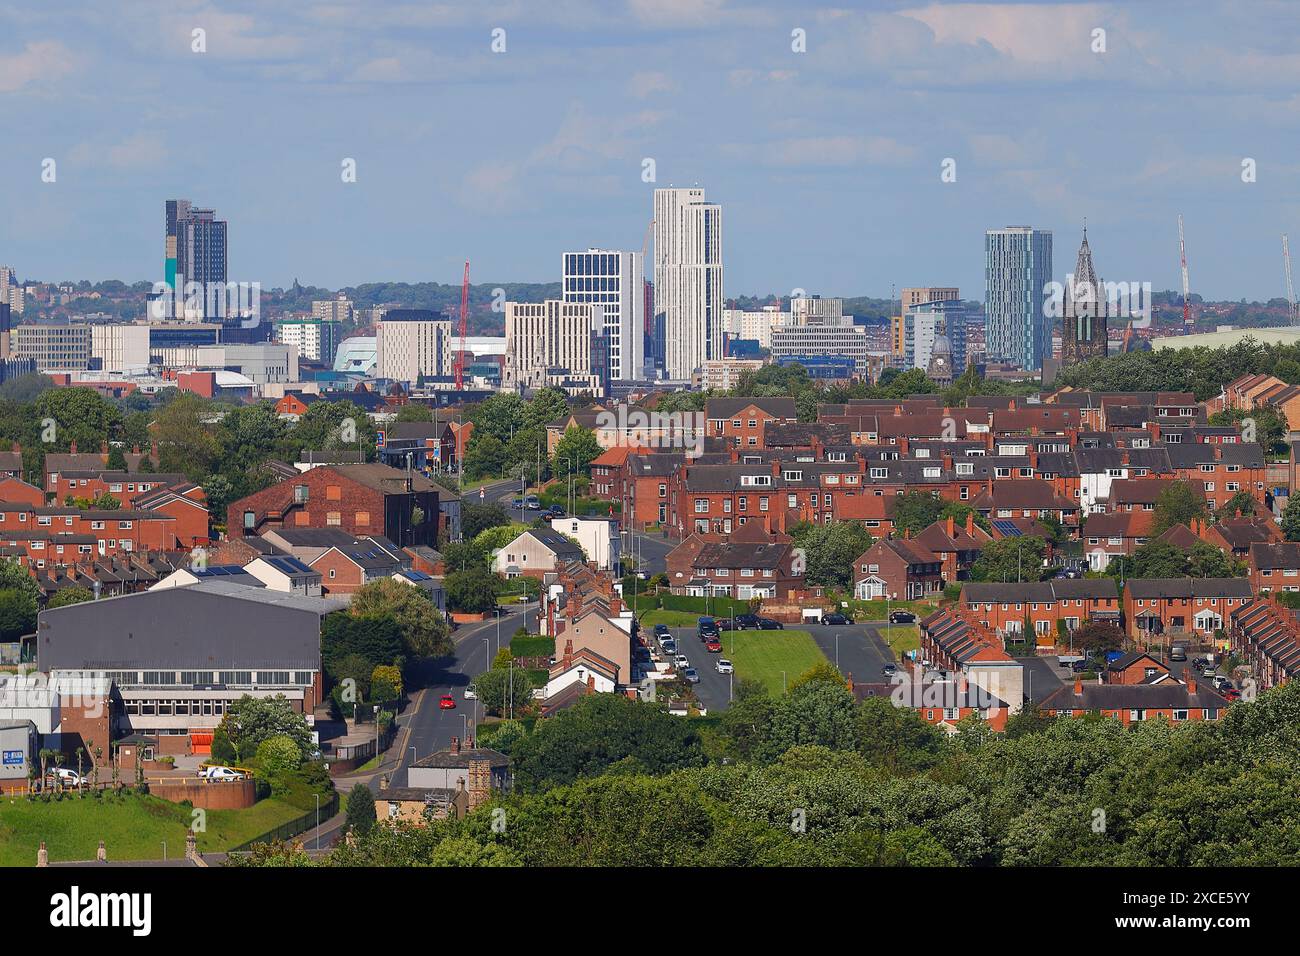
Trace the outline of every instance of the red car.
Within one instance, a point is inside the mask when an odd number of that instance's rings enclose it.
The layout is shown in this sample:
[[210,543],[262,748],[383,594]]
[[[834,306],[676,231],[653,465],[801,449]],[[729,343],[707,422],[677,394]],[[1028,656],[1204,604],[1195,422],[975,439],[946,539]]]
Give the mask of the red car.
[[1237,689],[1232,687],[1228,687],[1218,693],[1229,702],[1235,702],[1241,700],[1242,698],[1241,692]]
[[447,694],[442,696],[439,703],[439,707],[442,709],[456,709],[456,703],[454,699],[451,695]]
[[706,640],[706,650],[711,653],[721,653],[723,649],[723,646],[719,639],[715,636]]

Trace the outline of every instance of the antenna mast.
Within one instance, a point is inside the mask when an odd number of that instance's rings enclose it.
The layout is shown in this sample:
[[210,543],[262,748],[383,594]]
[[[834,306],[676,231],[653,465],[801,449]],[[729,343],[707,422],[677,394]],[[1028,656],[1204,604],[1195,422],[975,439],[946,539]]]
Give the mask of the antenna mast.
[[1183,218],[1180,213],[1178,219],[1179,246],[1182,280],[1183,306],[1183,319],[1185,327],[1192,324],[1189,307],[1189,284],[1184,239]]

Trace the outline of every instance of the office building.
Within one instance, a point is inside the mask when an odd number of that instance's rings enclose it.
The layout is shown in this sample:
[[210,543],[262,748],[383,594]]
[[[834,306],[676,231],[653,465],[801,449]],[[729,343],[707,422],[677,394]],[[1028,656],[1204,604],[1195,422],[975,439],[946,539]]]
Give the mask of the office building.
[[98,368],[107,372],[118,372],[147,369],[151,362],[151,327],[145,324],[105,323],[91,325],[91,356]]
[[333,365],[334,371],[361,375],[365,377],[373,377],[377,375],[377,336],[351,336],[340,343],[336,353]]
[[1045,300],[1052,277],[1052,232],[1026,226],[1011,226],[986,232],[986,354],[989,362],[1005,362],[1027,370],[1039,370],[1045,357],[1050,357],[1055,322]]
[[506,302],[506,352],[502,383],[505,388],[520,390],[542,387],[548,383],[573,380],[575,389],[585,382],[590,391],[599,391],[602,378],[598,365],[593,363],[593,340],[603,325],[605,314],[603,307],[596,304],[547,300],[541,303]]
[[[174,294],[165,317],[177,317],[193,320],[224,317],[227,313],[226,287],[227,279],[227,222],[216,218],[214,209],[196,209],[189,200],[170,200],[165,203],[166,221],[165,250],[165,281]],[[190,283],[196,283],[202,294],[192,297],[185,291]]]
[[954,371],[954,376],[960,376],[967,365],[967,330],[969,314],[965,305],[959,298],[924,302],[910,308],[904,316],[904,368],[928,369],[937,339],[942,336],[946,339],[947,353],[946,360]]
[[1105,357],[1108,352],[1107,327],[1109,304],[1104,285],[1095,272],[1085,226],[1074,273],[1067,277],[1062,313],[1062,332],[1061,365],[1065,367],[1096,357]]
[[197,349],[197,368],[235,372],[244,376],[255,385],[282,384],[299,381],[298,353],[295,347],[277,343],[258,343],[252,344],[227,343],[213,346],[202,346]]
[[735,388],[740,382],[741,377],[747,372],[755,372],[762,368],[765,363],[760,359],[746,359],[727,358],[706,361],[702,371],[701,380],[702,388],[725,391]]
[[904,317],[911,307],[927,302],[959,300],[959,289],[955,287],[907,287],[902,289],[899,299],[899,311],[890,317],[891,350],[894,355],[901,358],[904,352]]
[[790,360],[797,361],[806,358],[838,357],[851,359],[858,374],[866,374],[868,359],[868,341],[865,327],[854,325],[851,320],[838,324],[813,324],[777,326],[772,329],[771,356],[777,364],[790,364]]
[[309,319],[287,319],[276,323],[276,334],[279,342],[297,347],[300,357],[311,361],[332,365],[341,335],[342,324],[338,321],[318,318],[314,316]]
[[6,266],[0,266],[0,305],[8,305],[13,315],[18,316],[24,312],[25,302],[24,288],[18,280],[12,267]]
[[91,356],[91,326],[83,323],[45,323],[37,324],[17,325],[11,332],[12,346],[15,358],[32,360],[38,370],[85,370],[89,368]]
[[312,318],[321,321],[346,322],[352,319],[354,312],[352,303],[344,294],[340,293],[333,299],[312,301]]
[[762,348],[771,349],[772,327],[779,325],[790,324],[790,313],[783,311],[780,305],[770,305],[755,311],[724,309],[724,330],[731,338],[757,341]]
[[[844,325],[843,300],[838,298],[824,298],[815,295],[797,297],[790,299],[790,313],[788,325]],[[848,322],[852,324],[852,316]]]
[[453,373],[452,333],[450,320],[431,310],[419,309],[390,309],[376,325],[376,363],[379,377],[416,384],[421,376],[442,377]]
[[593,249],[563,255],[563,275],[562,298],[564,302],[597,304],[603,311],[602,330],[606,362],[603,371],[606,381],[640,379],[645,373],[644,264],[640,253]]
[[659,188],[654,192],[654,312],[663,319],[664,371],[668,379],[686,380],[709,359],[724,357],[723,332],[722,211],[719,205],[707,202],[702,188]]

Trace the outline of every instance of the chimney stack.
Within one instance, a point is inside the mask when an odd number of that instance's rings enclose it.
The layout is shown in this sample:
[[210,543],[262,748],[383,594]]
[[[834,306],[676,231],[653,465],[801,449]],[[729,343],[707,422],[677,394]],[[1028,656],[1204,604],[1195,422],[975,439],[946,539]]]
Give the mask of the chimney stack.
[[460,754],[460,738],[457,736],[452,736],[451,741],[450,749],[453,754]]
[[955,534],[955,520],[950,514],[946,520],[946,532],[949,538],[953,538]]
[[975,528],[974,511],[968,513],[966,519],[966,530],[968,534],[973,536],[973,533]]
[[1076,676],[1074,684],[1074,696],[1082,696],[1082,682],[1081,677]]
[[470,760],[468,772],[468,811],[472,812],[490,799],[491,783],[491,771],[489,761],[482,759]]

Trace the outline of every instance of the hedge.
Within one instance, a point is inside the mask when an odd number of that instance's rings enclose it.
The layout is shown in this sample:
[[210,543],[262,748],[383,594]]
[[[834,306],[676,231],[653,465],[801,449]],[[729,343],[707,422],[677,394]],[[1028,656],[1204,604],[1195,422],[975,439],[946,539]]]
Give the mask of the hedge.
[[512,655],[517,658],[530,657],[549,657],[554,655],[556,645],[554,638],[537,635],[530,635],[526,637],[516,637],[511,640],[509,647]]

